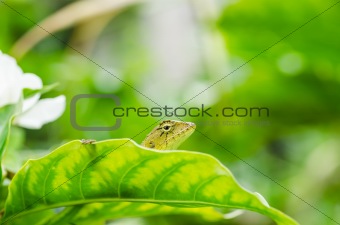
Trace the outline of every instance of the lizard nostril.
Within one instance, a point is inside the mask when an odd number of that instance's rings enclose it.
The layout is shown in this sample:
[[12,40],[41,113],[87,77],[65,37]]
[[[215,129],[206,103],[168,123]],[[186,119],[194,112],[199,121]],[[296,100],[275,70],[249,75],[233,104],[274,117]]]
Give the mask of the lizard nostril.
[[153,148],[155,147],[155,143],[152,141],[149,142],[150,146],[148,147]]

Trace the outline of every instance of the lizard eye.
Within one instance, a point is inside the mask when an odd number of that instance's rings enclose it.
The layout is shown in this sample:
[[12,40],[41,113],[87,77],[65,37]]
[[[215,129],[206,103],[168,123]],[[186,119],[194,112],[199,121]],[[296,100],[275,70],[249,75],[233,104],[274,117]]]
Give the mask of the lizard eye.
[[165,125],[163,128],[164,131],[166,132],[170,131],[171,127],[170,125]]

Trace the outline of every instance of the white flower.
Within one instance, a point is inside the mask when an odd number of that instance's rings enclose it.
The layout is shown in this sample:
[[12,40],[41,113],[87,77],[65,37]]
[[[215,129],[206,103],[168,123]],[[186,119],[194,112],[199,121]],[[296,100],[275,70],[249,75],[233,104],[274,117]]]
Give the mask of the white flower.
[[[41,79],[37,75],[30,73],[24,73],[13,58],[5,54],[0,51],[0,108],[6,105],[12,104],[16,104],[19,106],[23,93],[24,88],[35,90],[41,89],[43,86]],[[23,99],[22,105],[14,120],[14,124],[25,128],[34,129],[40,129],[45,124],[55,120],[62,115],[65,109],[66,99],[65,101],[65,96],[62,95],[55,98],[48,98],[40,100],[40,94],[36,94],[26,99]]]
[[20,67],[18,67],[15,60],[9,56],[4,54],[0,51],[0,107],[10,104],[15,104],[19,101],[21,94],[22,90],[19,87],[19,82],[23,75],[23,73]]

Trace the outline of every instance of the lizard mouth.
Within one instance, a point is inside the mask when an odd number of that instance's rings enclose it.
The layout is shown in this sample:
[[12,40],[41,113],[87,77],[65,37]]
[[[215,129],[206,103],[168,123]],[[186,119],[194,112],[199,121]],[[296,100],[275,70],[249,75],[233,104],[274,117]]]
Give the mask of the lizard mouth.
[[191,122],[188,122],[189,127],[193,128],[194,130],[196,128],[196,124]]
[[184,132],[188,132],[186,131],[191,130],[191,133],[190,131],[189,136],[193,133],[196,128],[196,124],[191,122],[187,122],[187,127],[184,127],[186,128],[181,131]]
[[186,131],[186,133],[183,139],[184,139],[183,141],[187,138],[194,132],[196,128],[196,124],[191,122],[186,122],[187,126],[179,132],[177,133],[180,134],[185,133]]

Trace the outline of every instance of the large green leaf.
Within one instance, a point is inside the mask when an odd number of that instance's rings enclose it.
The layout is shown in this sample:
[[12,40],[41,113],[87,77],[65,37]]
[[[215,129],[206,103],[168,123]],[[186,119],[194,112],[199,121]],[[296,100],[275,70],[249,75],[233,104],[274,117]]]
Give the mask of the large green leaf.
[[13,115],[14,115],[15,109],[15,105],[8,105],[1,108],[0,109],[0,180],[2,177],[1,162],[3,153],[5,149],[7,143],[10,127],[11,120]]
[[155,203],[177,207],[213,207],[246,209],[257,212],[270,217],[280,225],[294,225],[299,224],[281,212],[269,206],[256,194],[243,189],[235,180],[230,171],[217,160],[209,155],[195,152],[181,151],[150,150],[142,147],[128,139],[118,139],[98,142],[94,144],[83,144],[79,141],[72,141],[62,146],[45,157],[37,160],[29,160],[15,176],[9,187],[9,193],[5,208],[5,215],[2,222],[10,222],[21,216],[42,210],[64,206],[78,205],[99,202],[122,202]]

